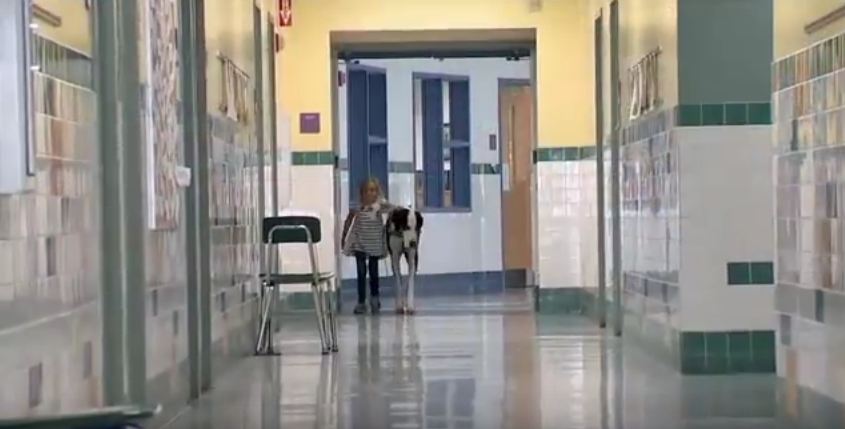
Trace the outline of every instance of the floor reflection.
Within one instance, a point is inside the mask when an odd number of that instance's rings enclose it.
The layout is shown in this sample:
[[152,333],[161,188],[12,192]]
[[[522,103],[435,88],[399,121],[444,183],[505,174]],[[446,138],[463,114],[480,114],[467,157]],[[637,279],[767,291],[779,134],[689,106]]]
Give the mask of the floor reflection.
[[287,316],[279,339],[283,356],[276,358],[251,358],[221,379],[214,390],[172,423],[171,428],[328,428],[351,429],[396,428],[595,428],[600,429],[841,427],[842,412],[826,412],[823,419],[810,417],[799,423],[780,411],[778,380],[772,376],[684,377],[635,346],[604,335],[590,322],[580,317],[536,315],[522,296],[508,296],[501,299],[501,312],[487,299],[483,311],[468,312],[453,299],[438,310],[410,318],[390,315],[344,318],[341,327],[341,353],[328,359],[321,356],[312,314]]

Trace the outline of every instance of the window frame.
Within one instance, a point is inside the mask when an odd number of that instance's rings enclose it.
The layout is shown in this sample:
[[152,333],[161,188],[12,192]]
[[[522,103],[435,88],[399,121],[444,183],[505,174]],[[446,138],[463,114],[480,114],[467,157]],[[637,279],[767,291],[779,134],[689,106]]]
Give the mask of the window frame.
[[[346,75],[347,107],[346,117],[347,123],[347,135],[346,139],[349,182],[349,195],[348,202],[351,206],[360,204],[359,199],[359,188],[361,180],[374,176],[379,179],[384,197],[389,198],[390,165],[389,126],[389,114],[388,74],[385,68],[351,62],[347,62],[345,71]],[[351,116],[352,111],[351,94],[352,90],[351,77],[354,72],[365,72],[366,87],[364,93],[366,100],[365,113],[367,137],[364,144],[366,148],[365,165],[366,174],[363,179],[353,175],[353,170],[358,161],[353,162],[352,151],[353,134],[351,130],[353,120]],[[370,121],[372,111],[371,106],[371,94],[370,86],[373,75],[381,75],[384,81],[384,123],[383,136],[372,135],[372,125]],[[384,166],[385,178],[373,175],[372,160],[374,146],[383,148],[385,161]]]
[[[412,91],[412,112],[413,144],[414,196],[417,210],[426,213],[471,213],[473,209],[472,179],[473,175],[472,160],[472,126],[471,79],[469,75],[462,75],[426,72],[413,72],[411,81]],[[455,206],[454,197],[454,181],[451,187],[453,193],[451,206],[434,206],[427,204],[425,192],[426,169],[423,161],[419,156],[425,157],[425,142],[421,128],[425,127],[423,108],[423,101],[422,81],[438,79],[445,84],[450,84],[454,82],[465,82],[467,86],[466,140],[449,139],[448,148],[450,152],[450,159],[454,158],[453,154],[455,149],[467,149],[466,175],[470,178],[467,185],[468,205]],[[445,201],[446,183],[441,183],[441,198]],[[453,181],[455,176],[453,164],[451,176]],[[443,162],[441,162],[440,173],[444,173]],[[418,125],[417,118],[418,112],[421,118]],[[418,81],[420,85],[419,92],[417,87]],[[452,101],[450,92],[450,109]],[[447,146],[444,141],[444,150]]]

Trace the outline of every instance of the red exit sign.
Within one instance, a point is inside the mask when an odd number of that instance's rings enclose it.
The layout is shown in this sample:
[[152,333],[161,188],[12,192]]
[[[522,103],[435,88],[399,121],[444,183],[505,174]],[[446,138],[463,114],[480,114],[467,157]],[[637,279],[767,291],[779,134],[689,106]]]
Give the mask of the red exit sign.
[[294,0],[279,0],[278,15],[279,13],[279,26],[283,27],[287,27],[291,26],[293,21],[292,2]]

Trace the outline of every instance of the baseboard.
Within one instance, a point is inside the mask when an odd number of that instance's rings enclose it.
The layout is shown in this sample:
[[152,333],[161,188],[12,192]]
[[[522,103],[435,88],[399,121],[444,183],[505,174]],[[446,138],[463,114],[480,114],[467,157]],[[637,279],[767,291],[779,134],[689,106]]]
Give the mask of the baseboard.
[[[415,290],[417,296],[448,295],[458,295],[503,292],[507,283],[503,271],[482,272],[445,273],[435,274],[420,274],[416,275]],[[380,277],[380,295],[387,297],[395,296],[395,279],[392,275],[388,277]],[[357,279],[344,279],[342,283],[342,294],[344,298],[357,295]]]
[[594,305],[594,300],[586,288],[576,287],[555,288],[551,287],[539,287],[535,289],[535,308],[539,313],[550,314],[573,314],[588,316],[592,313],[592,308]]

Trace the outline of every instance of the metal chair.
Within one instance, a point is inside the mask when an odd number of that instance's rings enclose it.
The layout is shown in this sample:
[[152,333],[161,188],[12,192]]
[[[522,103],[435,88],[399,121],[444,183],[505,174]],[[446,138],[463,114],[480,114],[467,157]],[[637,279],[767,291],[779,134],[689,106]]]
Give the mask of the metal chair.
[[[281,286],[287,284],[311,284],[316,316],[323,354],[338,351],[335,289],[333,272],[320,272],[318,263],[315,244],[321,242],[321,223],[319,218],[312,216],[280,216],[264,218],[262,230],[263,241],[266,247],[268,273],[262,273],[261,317],[256,346],[256,354],[275,354],[272,345],[273,323],[272,316],[279,294]],[[283,244],[307,244],[311,269],[310,273],[281,273],[278,268],[279,256],[278,250]]]

